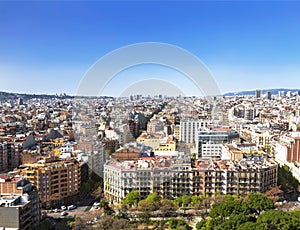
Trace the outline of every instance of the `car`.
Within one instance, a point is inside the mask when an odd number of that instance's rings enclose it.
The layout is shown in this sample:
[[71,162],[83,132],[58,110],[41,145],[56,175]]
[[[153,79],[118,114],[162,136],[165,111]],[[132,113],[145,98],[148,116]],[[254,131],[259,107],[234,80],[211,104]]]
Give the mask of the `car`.
[[87,221],[86,224],[90,225],[94,225],[95,223],[95,221],[93,220],[89,220],[91,221]]
[[91,225],[93,223],[91,221],[87,221],[86,223],[87,225]]
[[67,209],[67,207],[65,206],[61,206],[61,210],[63,211]]
[[102,216],[99,215],[95,216],[94,220],[96,223],[98,219],[99,220],[101,217]]
[[68,210],[72,210],[77,208],[77,206],[73,205],[71,205],[67,207]]
[[61,216],[65,216],[69,214],[68,213],[64,211],[62,211],[61,214]]
[[98,202],[96,202],[92,205],[95,207],[99,207],[100,205],[100,203]]
[[53,210],[56,214],[58,211],[58,209],[56,208]]

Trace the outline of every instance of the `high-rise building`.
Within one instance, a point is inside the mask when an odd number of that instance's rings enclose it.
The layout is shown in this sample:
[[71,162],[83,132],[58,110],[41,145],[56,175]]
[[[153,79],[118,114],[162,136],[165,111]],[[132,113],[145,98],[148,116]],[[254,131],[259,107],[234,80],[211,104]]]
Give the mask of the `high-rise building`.
[[281,97],[285,97],[286,95],[286,93],[283,89],[282,91],[278,91],[278,96]]
[[4,143],[0,143],[0,172],[4,172],[8,170],[8,152],[7,154],[8,150],[8,143],[6,142],[2,142]]
[[267,99],[270,100],[272,99],[272,94],[269,90],[267,93]]
[[18,98],[17,101],[18,106],[19,105],[23,105],[23,99],[22,98]]
[[260,98],[261,96],[261,90],[259,89],[257,90],[256,91],[256,98]]

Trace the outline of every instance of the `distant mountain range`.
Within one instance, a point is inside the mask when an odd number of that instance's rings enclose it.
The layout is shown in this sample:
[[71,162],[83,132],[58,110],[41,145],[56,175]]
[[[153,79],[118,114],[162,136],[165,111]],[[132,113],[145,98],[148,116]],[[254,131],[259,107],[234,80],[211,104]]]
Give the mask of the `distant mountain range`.
[[[17,93],[0,92],[0,101],[18,100],[16,99],[21,98],[24,100],[29,100],[34,98],[43,99],[51,99],[55,98],[60,99],[65,99],[82,98],[88,98],[92,99],[95,98],[99,98],[95,96],[72,96],[64,94],[48,95],[50,94],[35,94]],[[101,98],[111,98],[111,96],[104,96]]]
[[27,100],[35,98],[45,99],[58,98],[73,98],[73,96],[69,96],[65,94],[57,95],[38,94],[32,94],[14,93],[0,92],[0,101],[17,100],[15,99],[22,98],[23,100]]
[[[71,99],[77,97],[64,94],[57,95],[39,94],[32,94],[16,93],[0,92],[0,101],[17,100],[15,99],[22,98],[23,100],[27,100],[35,98],[46,99],[56,98],[65,99]],[[300,89],[289,89],[280,88],[276,89],[261,89],[263,95],[267,92],[271,92],[273,96],[274,95],[278,95],[279,91],[290,92],[295,93],[300,92]],[[249,91],[245,91],[231,92],[223,94],[223,96],[241,96],[254,95],[256,94],[256,90],[247,90]]]
[[[262,94],[264,94],[268,92],[271,92],[272,95],[278,95],[279,92],[284,91],[285,93],[289,92],[296,93],[300,91],[300,89],[289,89],[279,88],[277,89],[263,89],[261,90]],[[256,90],[251,90],[247,91],[231,92],[223,94],[223,96],[241,96],[254,95],[256,94]]]

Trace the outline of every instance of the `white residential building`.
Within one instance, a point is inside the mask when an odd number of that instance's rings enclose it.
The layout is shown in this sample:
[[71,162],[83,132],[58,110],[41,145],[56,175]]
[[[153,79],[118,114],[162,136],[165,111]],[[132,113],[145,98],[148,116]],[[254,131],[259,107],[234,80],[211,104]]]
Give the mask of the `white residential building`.
[[195,119],[193,120],[184,120],[180,121],[180,141],[188,143],[195,143],[198,130],[201,128],[205,127],[212,124],[212,122],[208,120],[201,120]]

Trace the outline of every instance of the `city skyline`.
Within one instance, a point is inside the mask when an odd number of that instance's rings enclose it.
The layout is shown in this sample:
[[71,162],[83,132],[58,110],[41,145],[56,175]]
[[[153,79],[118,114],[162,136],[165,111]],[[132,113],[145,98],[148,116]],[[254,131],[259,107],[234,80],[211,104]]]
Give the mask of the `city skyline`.
[[[0,28],[2,29],[0,39],[0,67],[1,91],[20,93],[44,93],[49,94],[64,93],[75,95],[81,80],[88,69],[102,56],[123,46],[143,42],[153,41],[172,44],[183,48],[197,56],[210,70],[219,86],[221,93],[244,90],[275,88],[299,88],[297,82],[299,71],[300,52],[298,42],[300,35],[300,17],[297,13],[300,6],[299,2],[171,2],[65,2],[4,2],[0,2]],[[156,65],[149,65],[145,64],[122,71],[109,83],[102,95],[117,96],[135,83],[151,79],[157,79],[171,83],[179,88],[189,96],[197,93],[192,84],[185,76],[172,69]]]

